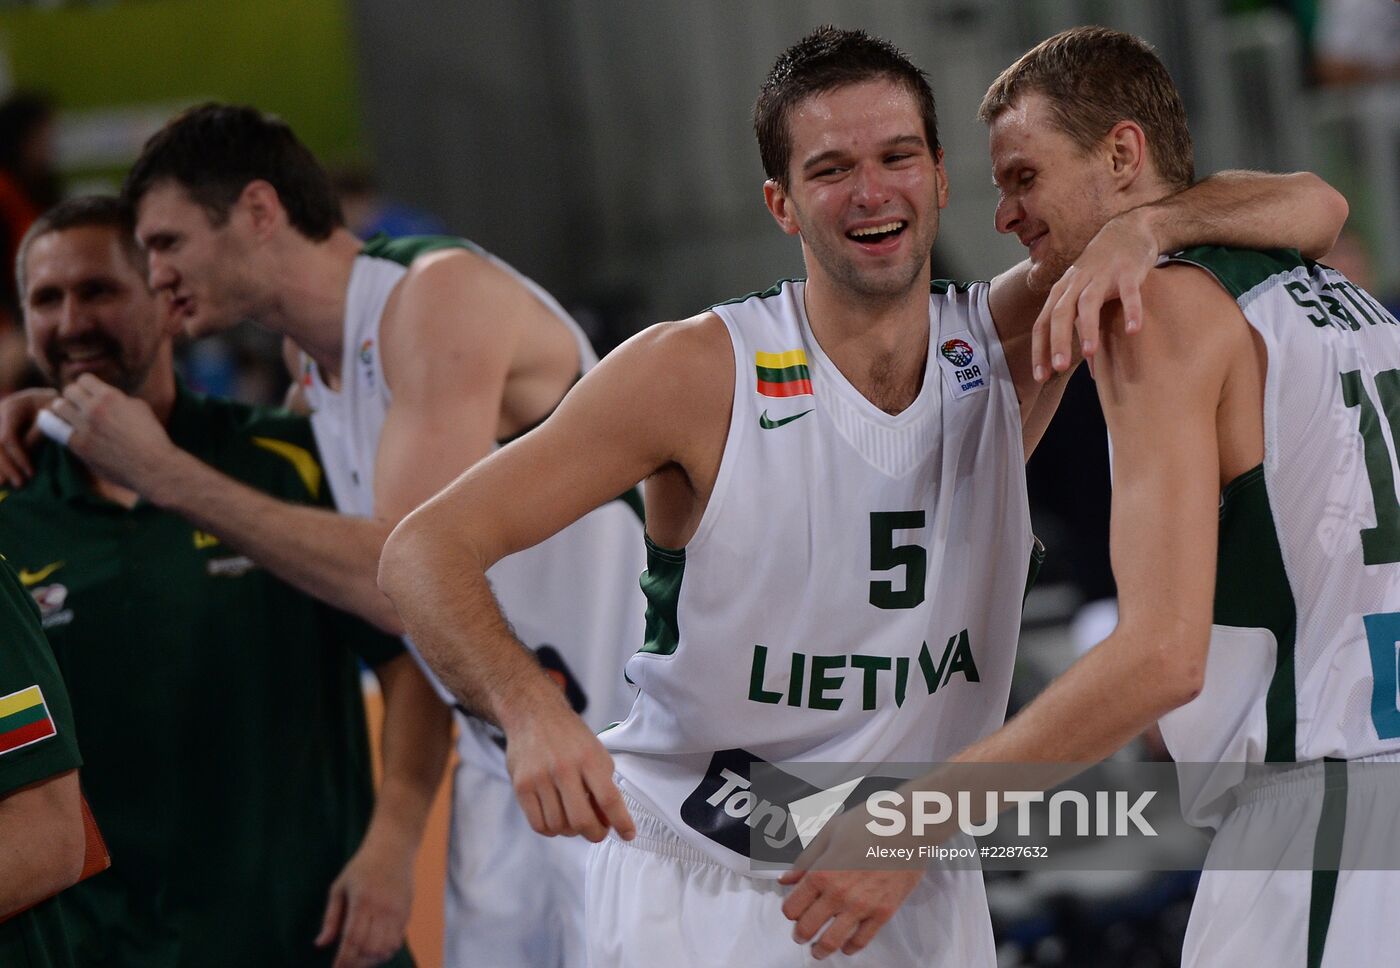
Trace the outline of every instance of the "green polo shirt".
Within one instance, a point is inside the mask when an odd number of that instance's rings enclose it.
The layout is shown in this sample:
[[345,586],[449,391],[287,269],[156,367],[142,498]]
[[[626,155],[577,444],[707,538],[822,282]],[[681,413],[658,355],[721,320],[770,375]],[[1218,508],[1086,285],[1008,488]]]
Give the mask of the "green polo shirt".
[[[62,679],[40,627],[38,612],[8,564],[0,561],[0,799],[20,788],[81,766],[70,707]],[[0,924],[0,964],[9,968],[53,968],[72,965],[61,900],[54,897]]]
[[[35,479],[0,500],[0,545],[35,598],[71,699],[84,756],[82,785],[111,853],[112,867],[63,895],[76,959],[85,968],[233,968],[329,965],[334,953],[314,949],[329,886],[363,837],[372,806],[370,760],[357,657],[373,665],[402,653],[402,643],[286,585],[210,534],[143,501],[130,510],[97,497],[67,449],[46,442],[34,455]],[[167,428],[174,443],[233,478],[285,500],[330,505],[308,422],[283,411],[205,398],[181,387]]]

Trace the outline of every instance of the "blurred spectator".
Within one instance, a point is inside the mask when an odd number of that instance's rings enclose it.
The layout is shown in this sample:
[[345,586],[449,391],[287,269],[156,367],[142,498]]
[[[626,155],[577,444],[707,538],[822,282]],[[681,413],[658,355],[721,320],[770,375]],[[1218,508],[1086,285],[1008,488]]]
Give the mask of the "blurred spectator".
[[33,93],[16,93],[0,102],[0,255],[3,259],[0,275],[0,397],[24,386],[34,385],[34,374],[28,363],[23,337],[19,327],[20,313],[13,271],[14,261],[20,239],[39,213],[56,202],[60,194],[60,184],[54,160],[53,106],[45,96]]
[[1400,4],[1393,0],[1321,0],[1318,9],[1315,44],[1315,70],[1318,81],[1324,84],[1351,84],[1400,79]]
[[17,322],[19,309],[13,273],[14,259],[20,239],[39,213],[49,208],[60,199],[60,183],[54,159],[54,114],[52,104],[45,96],[33,93],[15,93],[0,103],[0,242],[3,246],[4,265],[3,282],[0,286],[0,310],[9,326]]
[[332,174],[332,184],[340,202],[347,227],[359,238],[366,239],[381,233],[394,237],[445,234],[445,224],[433,214],[385,198],[375,176],[364,168],[348,168]]

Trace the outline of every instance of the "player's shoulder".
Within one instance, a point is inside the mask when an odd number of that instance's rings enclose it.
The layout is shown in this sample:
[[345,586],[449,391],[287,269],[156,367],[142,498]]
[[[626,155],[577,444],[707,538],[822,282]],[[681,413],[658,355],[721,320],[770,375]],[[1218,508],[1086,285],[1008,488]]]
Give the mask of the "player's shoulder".
[[1305,258],[1295,249],[1247,249],[1224,246],[1196,246],[1171,254],[1158,270],[1170,267],[1190,267],[1212,280],[1235,300],[1239,300],[1261,286],[1267,285],[1278,277],[1293,274],[1299,269],[1310,270],[1315,263]]
[[642,330],[607,355],[584,380],[606,384],[628,394],[644,393],[655,403],[680,407],[686,411],[707,407],[710,402],[726,405],[732,393],[735,369],[733,345],[724,322],[715,312],[708,310],[689,318],[657,323]]
[[1148,320],[1159,319],[1167,323],[1167,332],[1158,334],[1156,338],[1169,339],[1191,338],[1218,341],[1227,336],[1233,328],[1242,328],[1246,325],[1234,292],[1225,286],[1209,268],[1187,261],[1166,261],[1150,271],[1140,288],[1144,313]]
[[698,373],[710,373],[718,368],[731,368],[735,353],[724,320],[713,310],[707,310],[686,319],[674,319],[649,326],[608,355],[607,359],[659,367],[657,373],[682,378]]
[[1250,328],[1234,299],[1207,270],[1186,263],[1164,263],[1148,273],[1140,288],[1143,317],[1140,331],[1126,334],[1121,304],[1115,303],[1105,309],[1102,347],[1095,375],[1101,381],[1122,378],[1134,380],[1146,377],[1149,382],[1184,392],[1216,384],[1232,360],[1244,357]]

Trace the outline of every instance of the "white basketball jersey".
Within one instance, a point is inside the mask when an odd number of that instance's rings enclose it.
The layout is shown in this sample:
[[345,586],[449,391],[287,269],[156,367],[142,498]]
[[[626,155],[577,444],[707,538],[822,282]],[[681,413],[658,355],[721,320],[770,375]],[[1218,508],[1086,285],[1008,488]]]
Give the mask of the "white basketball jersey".
[[1263,463],[1230,483],[1222,492],[1214,623],[1204,689],[1200,697],[1163,718],[1161,725],[1168,747],[1179,762],[1227,764],[1208,777],[1183,772],[1183,801],[1192,820],[1203,823],[1218,821],[1222,795],[1243,775],[1242,763],[1303,761],[1326,757],[1353,759],[1400,748],[1400,708],[1397,704],[1397,663],[1400,659],[1400,507],[1396,492],[1396,447],[1400,440],[1400,323],[1375,300],[1336,271],[1284,251],[1262,252],[1206,247],[1184,251],[1172,259],[1208,270],[1232,295],[1267,349]]
[[[587,723],[598,730],[626,714],[633,692],[622,676],[622,663],[642,639],[644,604],[637,580],[644,566],[643,531],[638,513],[620,499],[593,511],[543,543],[501,560],[488,571],[493,591],[517,635],[568,690]],[[582,372],[598,360],[581,329],[546,291],[517,271],[464,240],[446,237],[376,238],[369,241],[354,263],[347,293],[340,391],[328,389],[315,365],[304,355],[301,382],[312,411],[311,420],[332,493],[341,512],[362,516],[374,515],[374,470],[380,435],[393,395],[383,376],[378,326],[391,293],[416,256],[435,249],[467,248],[510,273],[558,318],[577,341]],[[476,728],[476,736],[459,742],[459,752],[474,743],[504,776],[504,761],[490,731]],[[429,673],[444,701],[454,702],[449,692]]]
[[804,312],[803,281],[715,308],[732,338],[736,369],[732,416],[718,477],[697,531],[683,550],[648,545],[646,645],[626,666],[640,693],[626,722],[602,734],[626,788],[687,840],[722,864],[746,870],[747,819],[768,808],[744,789],[754,762],[926,762],[947,758],[1000,725],[1005,716],[1031,546],[1018,402],[988,308],[986,283],[961,288],[936,282],[929,302],[930,342],[923,386],[916,401],[897,416],[879,410],[847,381],[814,338]]

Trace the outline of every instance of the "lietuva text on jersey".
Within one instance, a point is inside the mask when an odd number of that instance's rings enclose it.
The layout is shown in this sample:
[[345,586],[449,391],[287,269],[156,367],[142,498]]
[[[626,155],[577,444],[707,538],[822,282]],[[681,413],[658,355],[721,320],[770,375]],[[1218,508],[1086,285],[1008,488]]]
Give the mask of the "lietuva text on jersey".
[[[959,673],[970,684],[980,680],[967,628],[949,637],[937,661],[927,641],[921,643],[916,655],[895,657],[863,654],[810,655],[794,650],[787,668],[769,668],[769,649],[761,644],[754,645],[748,698],[751,702],[838,711],[849,698],[864,710],[874,710],[892,697],[896,707],[905,703],[912,665],[917,665],[919,677],[928,695],[932,695]],[[850,676],[839,670],[852,669]]]

